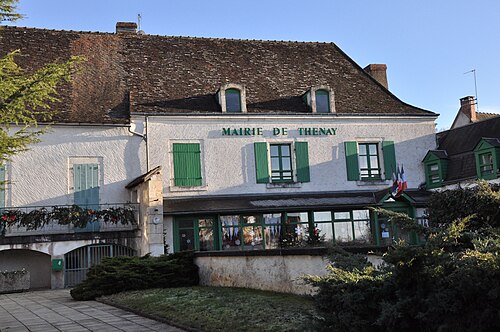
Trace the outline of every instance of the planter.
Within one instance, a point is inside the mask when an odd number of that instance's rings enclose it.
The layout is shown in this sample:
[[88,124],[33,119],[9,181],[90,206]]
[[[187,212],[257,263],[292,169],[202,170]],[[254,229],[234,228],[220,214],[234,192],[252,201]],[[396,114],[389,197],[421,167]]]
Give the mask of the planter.
[[21,292],[30,289],[30,273],[24,269],[20,271],[8,271],[0,272],[0,294],[7,293]]

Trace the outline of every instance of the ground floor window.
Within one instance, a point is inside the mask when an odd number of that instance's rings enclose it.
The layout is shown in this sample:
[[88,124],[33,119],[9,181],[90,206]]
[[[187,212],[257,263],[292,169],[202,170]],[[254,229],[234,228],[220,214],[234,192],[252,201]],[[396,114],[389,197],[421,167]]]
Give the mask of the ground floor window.
[[292,247],[302,247],[312,245],[319,245],[327,241],[333,241],[337,243],[370,244],[375,243],[372,230],[372,223],[369,209],[339,210],[318,211],[303,211],[247,214],[234,214],[211,216],[201,216],[179,217],[174,219],[174,251],[181,251],[189,250],[202,251],[222,250],[224,251],[272,249]]

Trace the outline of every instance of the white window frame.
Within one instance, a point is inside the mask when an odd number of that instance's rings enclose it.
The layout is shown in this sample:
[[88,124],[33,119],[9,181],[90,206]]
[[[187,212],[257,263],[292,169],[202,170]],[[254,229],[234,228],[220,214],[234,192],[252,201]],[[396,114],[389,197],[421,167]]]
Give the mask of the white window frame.
[[[226,103],[226,98],[225,94],[226,90],[231,89],[235,89],[240,91],[241,114],[242,113],[247,113],[246,100],[246,89],[244,85],[233,83],[227,83],[229,84],[222,85],[216,93],[218,101],[221,107],[223,113],[229,113],[227,112]],[[237,113],[231,112],[230,114],[239,114]]]

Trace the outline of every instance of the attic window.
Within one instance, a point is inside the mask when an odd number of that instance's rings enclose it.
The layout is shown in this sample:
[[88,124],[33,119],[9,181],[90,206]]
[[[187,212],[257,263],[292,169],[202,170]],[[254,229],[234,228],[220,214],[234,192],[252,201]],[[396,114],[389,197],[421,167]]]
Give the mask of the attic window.
[[321,114],[335,113],[335,106],[334,102],[333,93],[328,86],[316,86],[310,88],[303,96],[304,101],[310,108],[313,113],[323,113]]
[[225,93],[226,108],[226,112],[231,113],[237,113],[241,112],[241,95],[240,90],[232,88],[226,90]]
[[217,99],[221,107],[223,113],[247,113],[246,104],[246,96],[245,87],[239,84],[230,83],[222,86],[217,93]]

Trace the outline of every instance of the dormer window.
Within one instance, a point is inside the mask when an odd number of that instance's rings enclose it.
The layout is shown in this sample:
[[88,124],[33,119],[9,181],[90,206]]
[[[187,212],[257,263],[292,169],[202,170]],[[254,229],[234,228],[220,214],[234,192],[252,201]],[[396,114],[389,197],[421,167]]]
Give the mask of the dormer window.
[[246,96],[245,87],[239,84],[230,83],[222,86],[217,93],[217,99],[221,107],[223,113],[247,113],[246,104]]
[[321,89],[320,90],[316,90],[315,94],[316,108],[316,113],[330,113],[329,91]]
[[329,87],[325,86],[316,86],[311,88],[303,95],[303,99],[310,108],[313,113],[323,113],[321,114],[335,113],[335,106],[334,102],[333,93]]
[[241,112],[241,95],[240,90],[232,88],[233,89],[228,89],[225,91],[226,111],[226,112],[231,113],[237,113]]

